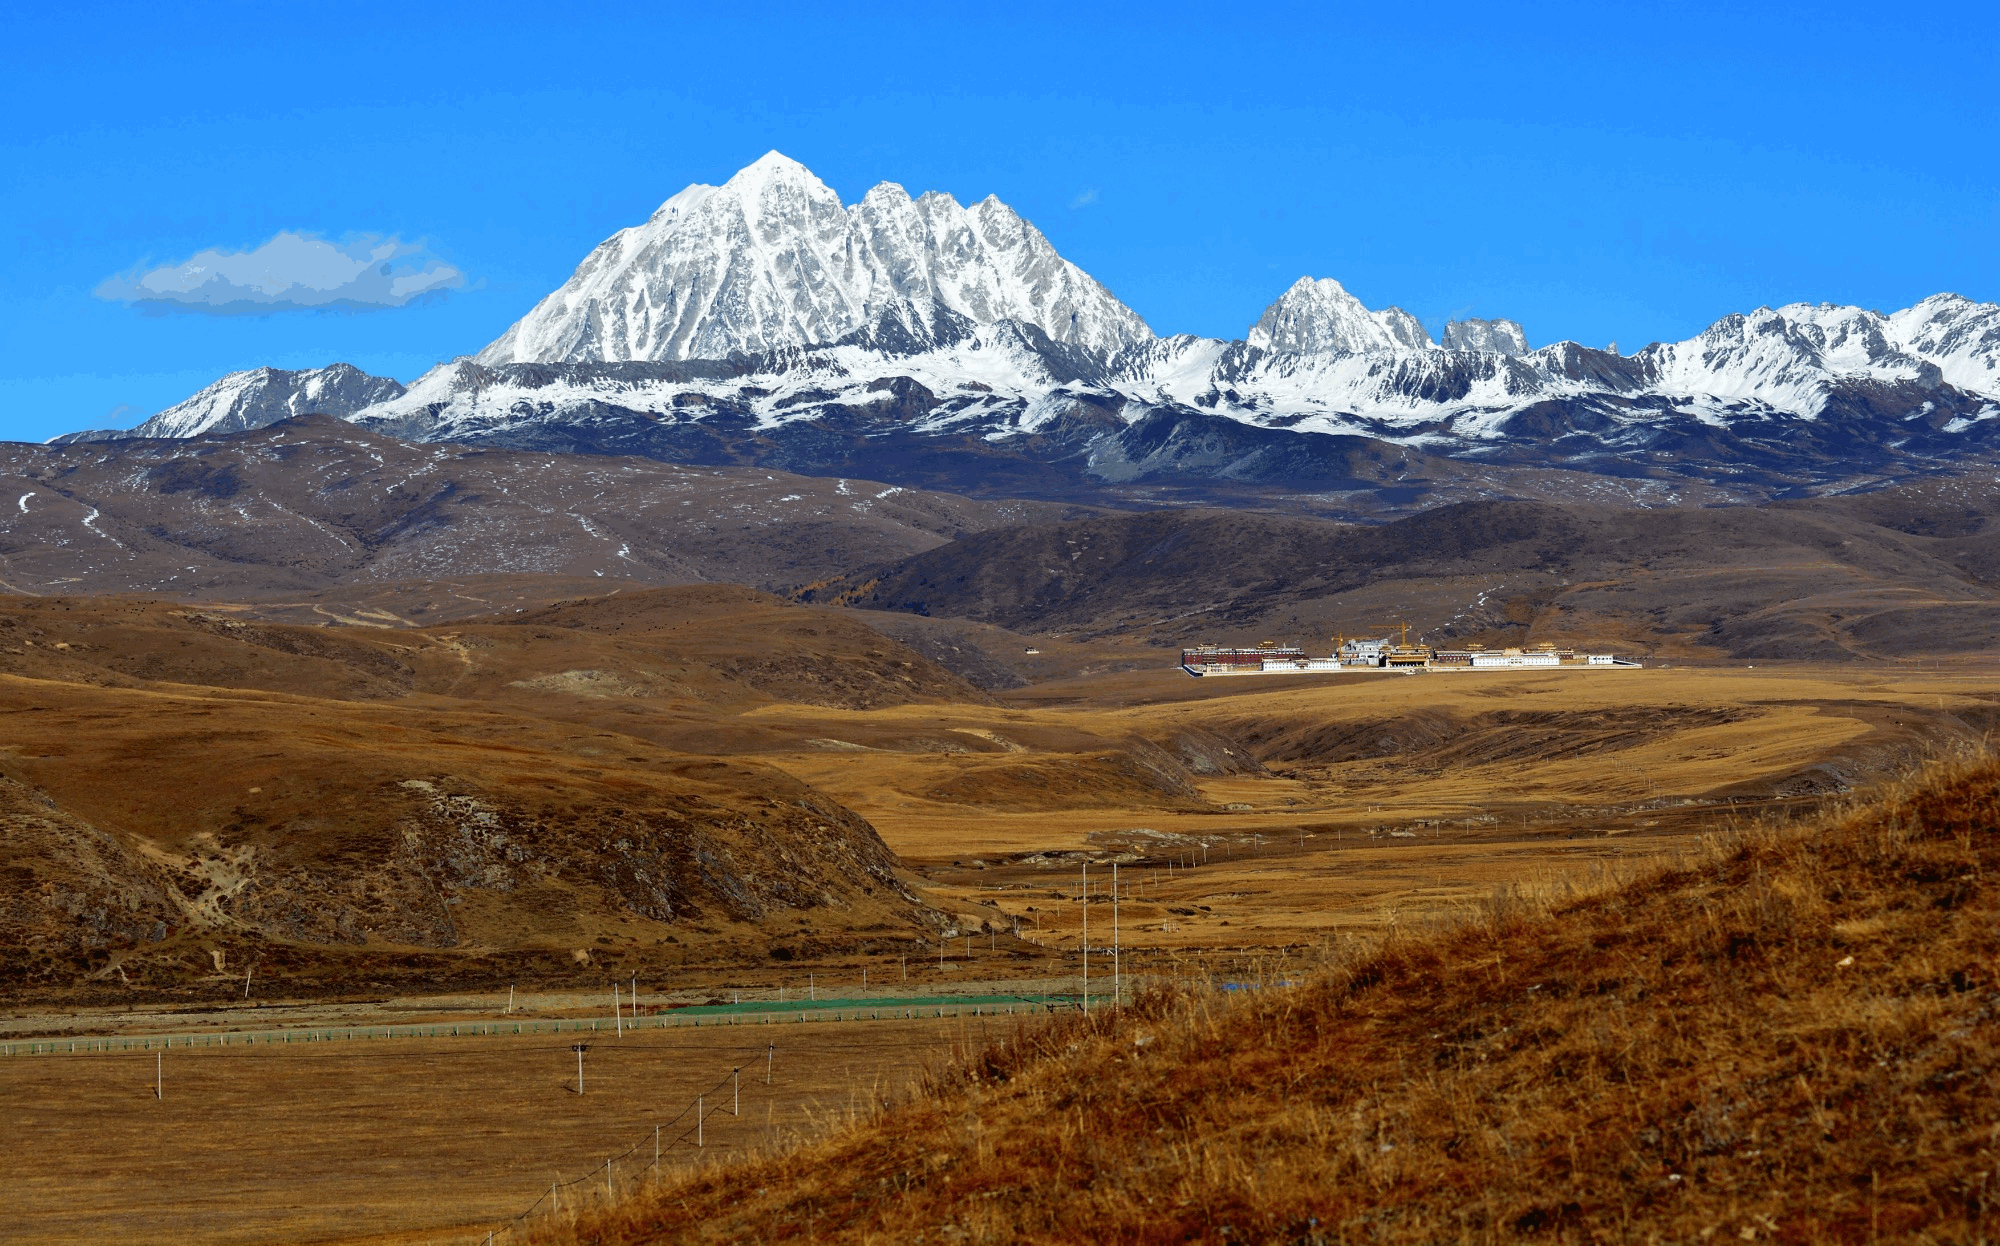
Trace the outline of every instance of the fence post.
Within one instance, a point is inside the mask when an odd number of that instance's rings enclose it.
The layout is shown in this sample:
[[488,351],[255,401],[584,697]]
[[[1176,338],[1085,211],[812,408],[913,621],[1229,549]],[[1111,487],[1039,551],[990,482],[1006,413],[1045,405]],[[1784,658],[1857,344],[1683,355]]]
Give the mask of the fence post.
[[1081,883],[1082,897],[1082,918],[1080,942],[1080,951],[1082,959],[1082,982],[1083,1012],[1087,1016],[1089,1012],[1088,905],[1087,859],[1082,865]]
[[704,1113],[703,1096],[697,1095],[697,1143],[698,1149],[705,1146],[703,1130]]

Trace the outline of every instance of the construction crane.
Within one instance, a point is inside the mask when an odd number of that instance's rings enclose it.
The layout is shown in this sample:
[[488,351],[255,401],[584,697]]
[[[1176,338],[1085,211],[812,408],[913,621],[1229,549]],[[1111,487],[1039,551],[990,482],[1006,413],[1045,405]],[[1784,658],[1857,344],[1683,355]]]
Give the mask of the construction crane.
[[1395,629],[1399,631],[1400,637],[1397,648],[1408,648],[1407,635],[1410,625],[1406,622],[1371,625],[1387,629]]
[[1384,655],[1385,666],[1428,666],[1432,655],[1431,651],[1420,646],[1414,647],[1408,643],[1409,624],[1404,622],[1379,626],[1398,628],[1400,638],[1397,644],[1388,648]]

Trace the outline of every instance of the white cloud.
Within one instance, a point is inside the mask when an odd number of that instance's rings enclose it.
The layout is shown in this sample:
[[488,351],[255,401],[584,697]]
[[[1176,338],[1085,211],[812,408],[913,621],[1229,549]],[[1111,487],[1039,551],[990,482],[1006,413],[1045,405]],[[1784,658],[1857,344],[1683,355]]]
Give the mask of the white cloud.
[[1090,206],[1098,201],[1099,193],[1095,187],[1084,191],[1071,200],[1069,206],[1074,209]]
[[211,248],[180,262],[149,268],[144,264],[103,281],[94,293],[100,298],[132,303],[151,311],[183,311],[216,314],[266,314],[288,310],[333,308],[359,310],[400,307],[464,285],[463,273],[430,255],[422,243],[406,244],[394,236],[354,235],[337,244],[307,234],[285,231],[253,250],[231,252]]

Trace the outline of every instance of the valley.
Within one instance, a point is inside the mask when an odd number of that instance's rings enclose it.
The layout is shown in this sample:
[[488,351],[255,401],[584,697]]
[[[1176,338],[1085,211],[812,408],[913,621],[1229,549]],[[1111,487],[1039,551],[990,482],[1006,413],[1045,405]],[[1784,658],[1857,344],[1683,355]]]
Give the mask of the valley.
[[[532,1204],[538,1233],[647,1199],[649,1132],[770,1048],[786,1075],[669,1152],[669,1185],[866,1127],[990,1044],[1058,1030],[1080,1007],[1174,985],[1297,983],[1384,943],[1447,936],[1490,911],[1577,903],[1703,855],[1747,827],[1803,824],[1930,757],[1979,746],[2000,719],[1994,654],[1951,649],[1894,660],[1740,662],[1701,652],[1632,669],[1190,678],[1147,630],[1104,634],[795,600],[736,586],[486,574],[433,582],[353,580],[230,602],[147,595],[11,597],[0,612],[0,1102],[32,1156],[17,1175],[18,1235],[31,1242],[115,1235],[198,1241],[473,1242]],[[67,1192],[112,1173],[119,1193],[79,1206]],[[567,1090],[581,1042],[591,1093]],[[1552,635],[1552,614],[1508,626]],[[534,1201],[562,1181],[560,1212]],[[296,1145],[308,1103],[313,1146]]]
[[[29,1153],[14,1188],[22,1240],[557,1241],[645,1206],[793,1156],[891,1144],[912,1115],[1036,1051],[1025,1078],[1058,1079],[1070,1051],[1136,1069],[1153,1039],[1199,1068],[1192,1034],[1243,1000],[1288,1009],[1348,972],[1550,914],[1591,913],[1755,844],[1818,833],[1919,768],[1985,750],[2000,719],[1996,307],[1942,294],[1893,314],[1825,304],[1762,309],[1629,355],[1562,342],[1536,349],[1513,320],[1451,320],[1438,340],[1401,308],[1370,310],[1332,279],[1300,279],[1237,341],[1160,336],[996,198],[972,206],[884,183],[854,206],[776,152],[718,187],[693,186],[609,241],[501,338],[406,385],[346,366],[238,371],[140,425],[0,451],[0,1107]],[[1633,667],[1191,677],[1175,664],[1182,645],[1331,647],[1404,630],[1439,648],[1577,646]],[[815,1234],[810,1172],[760,1178],[772,1235]],[[1006,1126],[971,1107],[922,1143],[945,1166],[959,1137]],[[852,1189],[925,1188],[900,1161],[869,1164]],[[738,1109],[736,1073],[761,1055],[783,1067]],[[1449,970],[1382,1006],[1422,1009]],[[1572,937],[1552,925],[1520,957]]]
[[1983,12],[1520,14],[1494,6],[1260,12],[683,6],[569,13],[488,6],[369,12],[26,14],[18,49],[6,436],[0,443],[0,1079],[8,1242],[527,1246],[700,1243],[1131,1246],[2000,1241],[2000,375]]
[[970,934],[1002,956],[980,976],[1064,976],[1081,931],[1075,872],[1091,864],[1095,906],[1117,862],[1133,889],[1122,910],[1132,952],[1302,947],[1332,933],[1447,915],[1496,887],[1570,885],[1615,863],[1670,855],[1700,833],[1867,787],[1940,751],[1977,743],[2000,721],[1989,658],[1967,655],[1893,666],[1663,664],[1634,670],[1190,678],[1144,647],[1050,641],[1044,669],[980,686],[869,625],[877,617],[975,669],[1009,632],[782,601],[744,588],[633,589],[437,626],[297,626],[232,611],[117,598],[17,599],[0,617],[0,767],[9,817],[6,982],[25,1001],[224,997],[248,968],[285,996],[518,982],[563,985],[643,973],[664,990],[680,975],[761,988],[813,962],[834,975],[939,955]]
[[1118,861],[1136,896],[1121,912],[1128,949],[1278,948],[1450,917],[1505,889],[1571,889],[1685,850],[1702,835],[1768,817],[1812,811],[1829,795],[1865,788],[1942,750],[1975,745],[2000,723],[1991,661],[1921,672],[1861,672],[1821,667],[1397,676],[1283,676],[1197,681],[1170,670],[1063,680],[1003,695],[999,711],[907,706],[861,716],[770,706],[752,713],[764,729],[805,735],[812,749],[766,754],[772,763],[855,809],[944,894],[981,903],[1032,929],[1041,945],[1074,949],[1079,935],[1078,867],[1091,867],[1095,943],[1107,936],[1109,867]]

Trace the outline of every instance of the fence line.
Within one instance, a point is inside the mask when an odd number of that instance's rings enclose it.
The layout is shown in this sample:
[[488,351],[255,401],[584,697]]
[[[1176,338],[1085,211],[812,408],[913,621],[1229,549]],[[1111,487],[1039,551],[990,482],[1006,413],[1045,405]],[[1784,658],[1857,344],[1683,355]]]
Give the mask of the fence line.
[[[0,1056],[267,1046],[421,1038],[514,1036],[610,1032],[614,1027],[610,1020],[564,1018],[541,1021],[504,1021],[372,1026],[318,1027],[279,1030],[31,1040],[0,1044]],[[860,1006],[868,1001],[845,1001],[817,1006],[760,1008],[727,1014],[707,1014],[684,1017],[668,1014],[624,1019],[625,1030],[701,1028],[705,1020],[710,1028],[750,1025],[798,1024],[1012,1015],[1071,1007],[1068,997],[1052,996],[1037,1000],[1019,997],[950,1005],[904,1001],[892,1007]]]
[[[675,1117],[656,1125],[654,1141],[657,1149],[654,1164],[656,1169],[665,1150],[682,1144],[699,1135],[701,1124],[700,1115],[714,1115],[714,1112],[700,1113],[699,1109],[706,1097],[716,1093],[740,1075],[740,1066],[736,1066],[705,1091],[698,1092]],[[491,1246],[498,1235],[515,1231],[546,1202],[551,1202],[551,1212],[555,1210],[553,1201],[560,1190],[598,1181],[600,1173],[606,1174],[607,1192],[611,1188],[609,1173],[614,1163],[642,1150],[647,1140],[643,1137],[624,1151],[607,1157],[604,1162],[583,1175],[568,1181],[558,1179],[528,1207],[488,1233],[484,1243]],[[661,1132],[686,1119],[691,1112],[698,1113],[695,1123],[671,1138],[663,1137]],[[741,1116],[739,1100],[732,1115]],[[611,1200],[607,1193],[607,1206]]]

